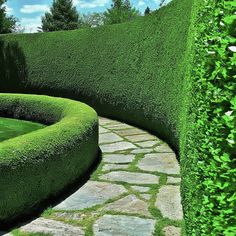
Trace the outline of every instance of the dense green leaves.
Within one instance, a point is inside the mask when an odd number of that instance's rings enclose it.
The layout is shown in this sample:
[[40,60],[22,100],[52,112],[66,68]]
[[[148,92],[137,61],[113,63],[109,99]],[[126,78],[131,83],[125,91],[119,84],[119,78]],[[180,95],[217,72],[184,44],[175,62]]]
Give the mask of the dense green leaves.
[[96,112],[86,105],[78,102],[66,99],[45,96],[14,94],[0,94],[0,116],[35,121],[49,125],[46,127],[30,133],[0,142],[0,174],[1,172],[0,185],[1,198],[0,205],[0,223],[11,223],[13,218],[30,212],[41,202],[51,196],[55,196],[59,192],[60,192],[69,184],[81,177],[96,160],[98,151],[98,121]]
[[[193,81],[193,89],[190,113],[194,114],[194,118],[189,121],[189,128],[186,140],[188,147],[183,155],[182,163],[190,159],[183,173],[185,180],[183,181],[184,205],[186,209],[186,219],[187,231],[189,235],[224,235],[231,236],[235,235],[236,229],[236,200],[235,196],[236,166],[236,147],[235,143],[236,139],[236,116],[235,97],[236,85],[235,81],[236,77],[235,57],[236,53],[233,48],[236,46],[235,31],[235,1],[204,1],[195,26],[198,30],[195,42],[195,52],[194,73],[192,77]],[[190,181],[195,184],[195,188],[188,190]],[[194,172],[194,175],[189,176],[188,172]]]

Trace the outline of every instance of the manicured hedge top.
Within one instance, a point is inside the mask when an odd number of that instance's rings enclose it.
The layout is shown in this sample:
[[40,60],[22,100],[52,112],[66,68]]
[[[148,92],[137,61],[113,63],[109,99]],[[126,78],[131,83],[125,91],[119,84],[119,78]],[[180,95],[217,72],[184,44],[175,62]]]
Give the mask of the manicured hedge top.
[[23,119],[40,122],[48,125],[47,127],[24,135],[0,142],[0,171],[1,175],[0,182],[0,221],[8,220],[27,210],[48,197],[55,194],[60,191],[68,184],[72,182],[83,174],[92,164],[97,156],[98,148],[98,122],[96,113],[93,109],[86,105],[78,102],[66,99],[43,96],[32,95],[0,94],[0,116]]

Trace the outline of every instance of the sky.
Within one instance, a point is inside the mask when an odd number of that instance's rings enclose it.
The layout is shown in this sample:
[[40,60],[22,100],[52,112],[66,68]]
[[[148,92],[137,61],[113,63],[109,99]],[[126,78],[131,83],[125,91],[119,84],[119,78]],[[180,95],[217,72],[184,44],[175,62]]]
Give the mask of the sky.
[[[37,32],[37,27],[41,26],[41,16],[44,15],[45,11],[48,11],[53,1],[54,0],[7,0],[6,7],[8,15],[13,15],[19,19],[21,26],[25,28],[25,32],[30,33]],[[111,6],[112,0],[73,0],[74,4],[81,15],[83,14],[97,12],[103,12]],[[140,10],[141,13],[143,13],[146,7],[148,6],[153,10],[157,9],[161,0],[131,0],[132,6]],[[166,0],[167,3],[172,0]]]

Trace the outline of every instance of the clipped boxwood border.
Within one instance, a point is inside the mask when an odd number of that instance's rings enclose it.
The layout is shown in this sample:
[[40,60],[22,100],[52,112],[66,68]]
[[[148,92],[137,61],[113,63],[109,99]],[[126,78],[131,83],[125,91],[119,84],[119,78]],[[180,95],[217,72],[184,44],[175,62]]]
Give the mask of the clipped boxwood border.
[[0,94],[0,116],[24,119],[39,122],[50,125],[45,128],[20,136],[1,142],[0,143],[0,171],[1,175],[0,182],[0,222],[8,222],[23,212],[27,212],[39,203],[56,194],[62,190],[67,185],[77,179],[89,169],[97,157],[98,151],[98,120],[96,112],[91,108],[85,104],[67,99],[49,97],[47,96],[14,94]]

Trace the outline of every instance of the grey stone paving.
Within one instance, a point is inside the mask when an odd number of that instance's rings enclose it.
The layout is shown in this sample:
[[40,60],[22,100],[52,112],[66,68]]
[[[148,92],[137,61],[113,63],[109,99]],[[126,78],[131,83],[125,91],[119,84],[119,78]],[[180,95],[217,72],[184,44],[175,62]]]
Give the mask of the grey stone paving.
[[153,147],[153,146],[158,144],[158,141],[147,141],[143,142],[140,142],[136,143],[137,145],[144,148],[148,148]]
[[167,236],[181,236],[181,228],[180,228],[173,226],[168,226],[164,228],[163,231],[164,235]]
[[155,175],[144,173],[131,172],[121,171],[112,171],[112,172],[105,174],[100,177],[102,180],[115,181],[120,182],[124,182],[132,184],[157,184],[159,183],[159,179],[160,177]]
[[151,140],[155,140],[158,139],[154,136],[146,133],[147,134],[140,134],[136,135],[126,136],[126,140],[127,139],[132,142],[138,142]]
[[156,204],[155,202],[156,207],[160,210],[163,216],[168,218],[172,220],[182,220],[183,216],[181,204],[180,190],[179,186],[173,186],[169,185],[171,186],[165,186],[161,187],[158,194],[157,193]]
[[125,197],[107,205],[103,208],[103,210],[110,211],[126,213],[135,214],[135,213],[138,214],[151,217],[150,211],[149,213],[148,208],[148,204],[145,202],[141,200],[134,195],[129,195]]
[[112,133],[102,133],[104,134],[100,134],[99,137],[99,142],[102,143],[112,143],[124,140],[122,138],[116,134]]
[[106,163],[121,164],[125,164],[130,163],[135,159],[135,155],[129,154],[104,154],[103,159],[104,162]]
[[169,174],[179,174],[180,170],[179,165],[176,159],[176,157],[174,153],[155,153],[151,154],[146,154],[144,158],[139,161],[138,166],[141,170],[156,172],[156,171],[159,172]]
[[137,217],[130,216],[114,215],[104,215],[104,216],[98,219],[93,226],[94,235],[97,236],[152,236],[154,232],[155,222],[155,220],[151,219],[144,219]]
[[[103,153],[101,164],[92,175],[89,181],[85,184],[73,194],[60,203],[54,208],[46,212],[47,219],[41,217],[19,229],[29,232],[48,233],[59,236],[62,235],[76,236],[85,235],[106,236],[159,236],[155,228],[162,231],[163,235],[168,236],[181,236],[181,229],[170,224],[182,222],[183,217],[179,187],[181,179],[179,177],[179,166],[174,153],[169,146],[156,137],[142,130],[123,123],[105,118],[100,118],[100,127],[99,131],[100,139],[100,147]],[[157,222],[164,221],[164,218],[171,219],[173,223],[163,226]]]
[[102,169],[104,171],[117,170],[122,169],[126,169],[130,166],[126,164],[105,164]]
[[165,142],[164,144],[158,145],[155,149],[155,151],[163,153],[173,153],[173,151]]
[[110,153],[123,150],[132,149],[136,148],[137,147],[133,144],[129,142],[119,142],[115,143],[107,144],[100,145],[100,147],[102,151],[102,152],[106,152]]
[[149,187],[137,186],[133,185],[135,186],[131,186],[132,189],[139,192],[143,193],[146,192],[147,192],[151,189]]
[[43,218],[39,218],[20,228],[22,230],[20,231],[31,233],[38,233],[51,234],[57,236],[65,236],[65,235],[69,236],[73,236],[78,235],[76,236],[81,236],[85,235],[84,231],[81,228],[77,227],[57,221]]
[[62,202],[53,209],[60,210],[80,210],[88,208],[104,203],[108,200],[118,196],[126,192],[126,189],[121,185],[113,184],[102,182],[92,181],[88,181],[85,185],[76,192]]
[[170,184],[180,184],[181,180],[181,178],[168,176],[167,179],[167,183]]

